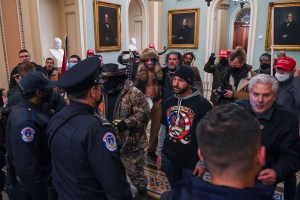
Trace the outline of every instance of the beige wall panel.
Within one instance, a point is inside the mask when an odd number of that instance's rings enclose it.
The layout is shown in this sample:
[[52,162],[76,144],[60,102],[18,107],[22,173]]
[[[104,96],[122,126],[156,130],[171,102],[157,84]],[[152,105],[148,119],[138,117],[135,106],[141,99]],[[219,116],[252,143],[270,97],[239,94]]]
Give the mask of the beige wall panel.
[[20,36],[19,31],[18,18],[16,6],[16,1],[12,0],[9,1],[5,0],[1,0],[1,9],[3,20],[3,27],[5,38],[8,63],[10,70],[11,71],[17,64],[19,62],[18,53],[21,47]]
[[70,12],[72,13],[66,13],[66,17],[65,15],[67,27],[68,39],[68,55],[69,57],[74,54],[78,54],[78,48],[77,50],[78,44],[78,38],[80,38],[81,37],[77,35],[77,25],[75,12]]
[[[5,44],[3,43],[5,39],[4,33],[3,30],[4,30],[2,25],[2,19],[0,22],[0,55],[0,88],[4,88],[6,89],[5,93],[7,91],[8,87],[8,76],[7,67],[5,61],[5,55],[6,57],[4,50],[5,52],[6,47],[4,46]],[[1,12],[1,9],[0,11]],[[0,14],[1,16],[1,13]]]
[[35,62],[38,64],[42,64],[42,49],[40,33],[40,29],[39,8],[39,4],[38,0],[30,0],[26,1],[21,1],[22,17],[22,24],[21,26],[23,27],[25,43],[25,47],[29,52],[31,56],[31,61]]

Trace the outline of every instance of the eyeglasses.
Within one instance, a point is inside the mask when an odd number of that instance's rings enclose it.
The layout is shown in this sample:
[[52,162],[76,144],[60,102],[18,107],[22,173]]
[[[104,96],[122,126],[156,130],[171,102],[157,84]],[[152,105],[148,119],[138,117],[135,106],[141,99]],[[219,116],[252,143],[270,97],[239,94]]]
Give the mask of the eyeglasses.
[[25,56],[20,56],[20,58],[28,58],[30,56],[28,55],[23,55]]

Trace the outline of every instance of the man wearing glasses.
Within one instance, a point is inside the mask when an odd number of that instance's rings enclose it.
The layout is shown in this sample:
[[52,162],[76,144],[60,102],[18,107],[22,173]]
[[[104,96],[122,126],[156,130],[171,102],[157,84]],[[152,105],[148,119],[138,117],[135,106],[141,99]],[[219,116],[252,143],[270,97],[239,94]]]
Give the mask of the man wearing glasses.
[[[29,52],[25,49],[23,49],[19,51],[19,57],[20,63],[30,62],[30,58],[31,58]],[[18,76],[18,64],[16,67],[15,66],[11,72],[10,77],[9,89],[14,88],[12,87],[16,86],[16,82],[14,77]],[[42,66],[37,64],[33,62],[31,62],[35,67],[36,69],[36,71],[40,71],[44,73],[47,77],[47,75],[46,71],[42,68]],[[12,94],[7,94],[10,95]]]

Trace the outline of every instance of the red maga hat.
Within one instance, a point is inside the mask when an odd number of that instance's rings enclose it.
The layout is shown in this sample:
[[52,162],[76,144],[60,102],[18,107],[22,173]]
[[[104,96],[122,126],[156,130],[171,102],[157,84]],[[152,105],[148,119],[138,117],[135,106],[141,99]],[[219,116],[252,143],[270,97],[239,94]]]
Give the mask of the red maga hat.
[[219,56],[219,58],[223,57],[228,58],[229,57],[231,53],[230,50],[221,50]]
[[275,68],[279,68],[289,71],[293,70],[295,68],[296,64],[295,60],[291,57],[287,57],[288,56],[284,57],[279,57],[276,63]]

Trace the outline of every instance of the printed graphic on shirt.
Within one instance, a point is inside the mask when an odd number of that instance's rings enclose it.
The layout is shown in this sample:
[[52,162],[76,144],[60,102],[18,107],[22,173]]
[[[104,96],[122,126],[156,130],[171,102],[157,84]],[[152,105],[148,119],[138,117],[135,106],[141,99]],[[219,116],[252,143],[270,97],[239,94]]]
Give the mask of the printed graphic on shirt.
[[108,132],[104,135],[103,140],[104,143],[105,141],[106,147],[109,151],[113,151],[112,152],[117,150],[117,144],[116,139],[113,133],[109,132]]
[[21,133],[21,137],[24,142],[29,143],[32,141],[33,141],[35,133],[35,130],[33,128],[29,127],[26,127],[22,129],[20,133]]
[[189,133],[192,124],[194,119],[194,113],[190,108],[182,106],[181,105],[179,113],[178,111],[178,106],[172,106],[174,107],[170,107],[167,111],[167,116],[168,136],[169,140],[171,140],[175,143],[180,142],[184,144],[189,144],[191,141],[191,136]]

